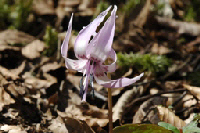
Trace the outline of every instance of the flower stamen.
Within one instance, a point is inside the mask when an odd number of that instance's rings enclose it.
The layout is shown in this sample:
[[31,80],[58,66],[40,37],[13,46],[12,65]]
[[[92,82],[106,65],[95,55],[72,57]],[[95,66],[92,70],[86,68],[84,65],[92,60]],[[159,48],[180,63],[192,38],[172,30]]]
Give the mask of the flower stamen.
[[80,81],[79,88],[80,86],[80,90],[79,95],[82,97],[84,93],[83,86],[84,88],[83,83],[83,76]]

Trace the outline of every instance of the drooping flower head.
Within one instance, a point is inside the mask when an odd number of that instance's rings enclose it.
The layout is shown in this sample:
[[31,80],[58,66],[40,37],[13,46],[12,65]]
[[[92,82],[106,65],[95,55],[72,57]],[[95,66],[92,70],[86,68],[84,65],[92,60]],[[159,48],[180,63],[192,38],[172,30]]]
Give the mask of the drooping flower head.
[[[68,46],[68,44],[70,36],[72,29],[72,23],[73,13],[69,22],[68,28],[65,39],[61,47],[61,53],[63,58],[65,58],[65,62],[66,66],[68,69],[72,69],[83,73],[83,77],[85,77],[84,82],[82,78],[80,88],[82,95],[82,101],[86,101],[86,96],[89,83],[90,83],[91,87],[93,87],[93,78],[95,79],[97,83],[105,87],[114,88],[124,87],[134,83],[138,80],[143,76],[143,73],[131,79],[127,78],[121,78],[116,80],[112,80],[107,77],[105,73],[108,72],[114,72],[116,69],[116,63],[117,57],[115,52],[112,48],[113,38],[114,38],[115,26],[115,22],[116,16],[117,6],[114,6],[113,11],[112,9],[111,15],[106,21],[103,26],[97,34],[96,32],[97,28],[104,19],[108,12],[111,8],[111,5],[108,9],[99,14],[96,19],[95,19],[88,25],[81,30],[78,35],[75,41],[74,48],[75,55],[78,59],[79,60],[74,60],[67,58]],[[109,57],[114,61],[113,63],[109,65],[103,65],[104,61]],[[92,41],[91,37],[93,37]]]

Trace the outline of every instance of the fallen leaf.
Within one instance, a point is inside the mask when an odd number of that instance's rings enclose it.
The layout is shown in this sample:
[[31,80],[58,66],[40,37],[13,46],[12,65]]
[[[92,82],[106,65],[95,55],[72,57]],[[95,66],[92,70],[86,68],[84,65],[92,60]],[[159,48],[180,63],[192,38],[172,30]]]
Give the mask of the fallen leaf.
[[1,132],[2,131],[10,133],[28,133],[26,131],[22,131],[21,127],[19,125],[17,126],[11,126],[6,124],[0,127]]
[[185,84],[183,84],[183,88],[184,87],[188,90],[199,99],[200,99],[200,87],[196,87]]
[[185,127],[186,123],[184,121],[174,114],[174,112],[173,112],[167,108],[160,106],[155,107],[158,109],[158,114],[156,114],[160,120],[161,121],[172,124],[174,126],[178,128],[179,129],[181,129],[184,125]]
[[64,121],[60,118],[62,117],[57,117],[57,118],[52,120],[51,123],[51,124],[48,128],[52,131],[54,132],[52,133],[69,133],[66,127]]
[[32,36],[27,34],[28,33],[20,32],[22,31],[7,29],[9,30],[7,30],[0,32],[0,44],[3,45],[8,45],[8,44],[12,45],[17,44],[23,44],[23,45],[31,43],[34,39],[35,41],[35,37]]
[[117,121],[115,120],[120,119],[121,121],[121,119],[124,114],[124,112],[126,108],[125,108],[128,103],[134,99],[138,97],[142,94],[143,94],[143,89],[144,91],[143,87],[139,86],[140,87],[133,87],[133,89],[129,90],[128,90],[124,93],[122,95],[118,100],[114,107],[113,108],[113,121]]
[[168,49],[170,48],[163,46],[158,46],[158,43],[154,43],[151,49],[152,53],[162,55],[167,54],[171,52],[172,51]]
[[159,122],[158,118],[153,116],[155,115],[150,113],[153,108],[155,108],[155,105],[164,105],[166,101],[166,98],[160,97],[154,97],[156,98],[152,98],[142,103],[144,104],[140,105],[139,109],[138,110],[133,118],[133,123],[142,123],[144,120],[146,118],[151,121],[151,123],[157,124],[155,123]]
[[31,59],[39,58],[40,57],[42,52],[44,51],[46,45],[44,44],[45,43],[39,40],[34,40],[34,41],[22,48],[22,53],[26,58]]
[[34,11],[39,15],[55,15],[54,2],[53,0],[33,0],[33,8],[32,6],[33,10]]

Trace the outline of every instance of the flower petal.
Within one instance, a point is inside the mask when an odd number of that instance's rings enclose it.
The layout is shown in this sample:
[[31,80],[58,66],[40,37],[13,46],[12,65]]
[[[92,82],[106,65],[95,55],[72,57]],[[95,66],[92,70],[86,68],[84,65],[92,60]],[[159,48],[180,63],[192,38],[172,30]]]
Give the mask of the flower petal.
[[116,65],[117,57],[115,52],[112,48],[109,54],[109,56],[114,62],[112,64],[108,65],[101,65],[103,69],[104,72],[114,72],[116,69]]
[[134,83],[138,80],[140,80],[140,79],[143,75],[143,73],[138,76],[135,77],[131,79],[123,77],[119,79],[115,80],[112,80],[107,77],[100,67],[101,66],[96,66],[94,74],[94,77],[98,84],[99,84],[107,88],[118,88],[127,86]]
[[113,11],[112,10],[111,15],[105,23],[104,25],[94,38],[91,41],[86,51],[87,57],[88,58],[93,58],[95,60],[103,62],[105,61],[108,55],[111,50],[111,45],[112,47],[113,40],[115,29],[115,23],[117,7],[115,4]]
[[61,53],[63,58],[66,58],[67,56],[68,48],[68,44],[72,29],[72,23],[73,13],[72,15],[69,22],[68,27],[68,28],[65,38],[61,47]]
[[75,70],[80,72],[84,72],[86,65],[88,61],[89,60],[74,60],[67,58],[65,58],[65,64],[68,69],[70,69]]
[[89,44],[89,39],[90,41],[91,36],[96,34],[96,32],[95,32],[100,23],[104,20],[104,18],[107,14],[111,7],[112,6],[108,7],[109,8],[98,15],[96,19],[92,20],[94,21],[92,22],[87,26],[82,29],[79,33],[75,41],[74,49],[76,57],[79,58],[86,58],[86,49]]

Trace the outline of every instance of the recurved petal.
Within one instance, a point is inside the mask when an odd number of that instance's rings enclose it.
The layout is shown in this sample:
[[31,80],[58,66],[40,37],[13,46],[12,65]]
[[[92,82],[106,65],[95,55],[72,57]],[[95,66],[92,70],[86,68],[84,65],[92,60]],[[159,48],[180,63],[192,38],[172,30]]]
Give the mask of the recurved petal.
[[65,64],[68,69],[77,70],[75,71],[84,72],[85,71],[86,65],[88,61],[89,60],[74,60],[67,58],[65,58]]
[[63,58],[66,58],[67,56],[68,48],[68,44],[72,29],[72,23],[73,13],[72,15],[69,22],[68,27],[68,28],[65,38],[61,47],[61,54]]
[[92,22],[87,26],[82,29],[79,33],[75,41],[74,49],[76,57],[79,58],[86,58],[86,49],[89,44],[89,41],[92,35],[93,36],[97,33],[95,32],[100,23],[104,20],[104,18],[107,14],[111,7],[112,6],[108,7],[109,8],[98,15],[96,19],[92,20],[94,21]]
[[112,47],[113,40],[115,29],[115,22],[116,16],[117,6],[114,6],[114,8],[112,12],[111,11],[111,15],[105,23],[104,25],[97,34],[91,41],[86,51],[87,58],[94,58],[96,60],[100,60],[98,61],[104,62],[106,59],[108,55],[111,50],[111,45]]
[[106,72],[114,72],[116,69],[116,65],[117,57],[115,52],[114,49],[111,49],[111,50],[108,57],[110,57],[113,61],[113,63],[109,65],[102,65],[103,71]]
[[94,74],[94,77],[97,83],[107,88],[117,88],[124,87],[130,85],[134,83],[138,80],[140,80],[140,79],[143,75],[143,73],[138,76],[135,77],[131,79],[123,77],[119,79],[115,80],[112,80],[107,77],[103,71],[99,66],[96,66]]

